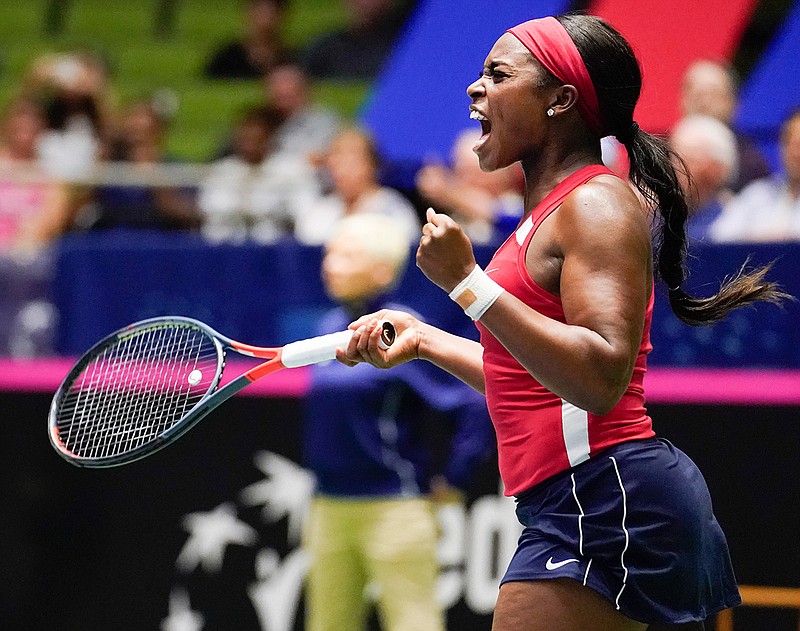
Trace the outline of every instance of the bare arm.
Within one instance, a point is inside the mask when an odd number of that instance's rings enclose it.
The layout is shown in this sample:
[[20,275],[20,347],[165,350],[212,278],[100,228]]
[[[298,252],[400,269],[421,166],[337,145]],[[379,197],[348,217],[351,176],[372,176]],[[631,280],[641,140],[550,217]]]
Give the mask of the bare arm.
[[[638,351],[651,283],[649,227],[636,199],[622,182],[595,181],[574,192],[537,232],[526,256],[527,269],[540,285],[561,297],[567,324],[546,318],[505,291],[480,320],[533,377],[556,395],[591,413],[604,414],[611,410],[627,388]],[[446,291],[450,291],[475,266],[471,249],[464,246],[460,229],[445,217],[434,213],[429,215],[417,261],[427,276]]]
[[[448,372],[482,394],[485,390],[483,371],[482,348],[479,343],[450,333],[426,323],[421,322],[409,314],[398,311],[384,310],[363,316],[349,326],[355,333],[347,348],[337,352],[337,360],[350,366],[360,362],[367,362],[379,368],[389,368],[416,359],[423,359]],[[379,348],[380,328],[376,326],[379,320],[390,320],[397,330],[397,338],[392,346],[386,350]]]
[[92,199],[93,191],[84,186],[54,183],[51,187],[44,205],[39,216],[34,221],[27,232],[27,239],[40,245],[49,243],[66,233],[73,227],[76,218],[79,214],[81,209]]
[[483,370],[483,349],[480,343],[455,335],[440,329],[427,325],[421,329],[418,349],[420,358],[428,361],[451,374],[479,392],[485,395],[485,384]]

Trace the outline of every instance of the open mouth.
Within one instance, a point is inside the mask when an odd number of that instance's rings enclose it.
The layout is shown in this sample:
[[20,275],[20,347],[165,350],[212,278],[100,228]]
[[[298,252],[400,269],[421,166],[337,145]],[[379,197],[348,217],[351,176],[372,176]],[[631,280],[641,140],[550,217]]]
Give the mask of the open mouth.
[[491,123],[487,117],[475,109],[470,109],[470,118],[479,122],[481,126],[482,135],[477,144],[475,145],[474,150],[476,150],[485,143],[491,131]]

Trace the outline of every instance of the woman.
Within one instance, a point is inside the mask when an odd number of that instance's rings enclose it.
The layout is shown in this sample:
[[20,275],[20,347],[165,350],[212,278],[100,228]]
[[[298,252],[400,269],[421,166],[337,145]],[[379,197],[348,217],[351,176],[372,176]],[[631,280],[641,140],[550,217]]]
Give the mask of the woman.
[[[420,357],[442,367],[485,394],[497,435],[500,472],[508,494],[517,496],[517,514],[525,528],[501,586],[494,617],[494,631],[630,631],[703,628],[703,620],[711,613],[740,603],[724,537],[714,517],[704,480],[692,462],[671,444],[655,437],[644,406],[643,382],[653,301],[653,271],[666,283],[673,312],[690,324],[712,323],[739,306],[758,300],[780,300],[784,295],[764,279],[765,269],[738,274],[713,297],[698,300],[683,291],[687,207],[666,143],[640,130],[632,118],[641,87],[640,68],[628,43],[610,25],[592,16],[571,15],[524,22],[503,35],[490,51],[479,79],[469,87],[471,117],[480,121],[483,135],[474,148],[485,171],[520,162],[526,177],[525,214],[513,235],[501,246],[485,272],[476,265],[469,240],[453,220],[429,209],[417,255],[417,265],[475,320],[481,336],[479,344],[443,332],[401,313],[381,311],[353,322],[354,338],[336,357],[347,365],[364,361],[386,368]],[[630,153],[630,177],[641,197],[601,164],[600,137],[615,135]],[[380,317],[392,320],[400,333],[393,347],[382,351],[375,323]],[[652,217],[657,217],[656,252],[651,251]]]
[[49,243],[49,224],[53,216],[59,215],[67,200],[67,188],[45,173],[38,164],[37,145],[45,129],[45,114],[35,101],[22,97],[11,102],[0,124],[0,257],[8,253],[29,255],[36,254]]
[[322,165],[332,184],[332,190],[298,216],[295,227],[295,237],[302,243],[308,245],[322,245],[333,233],[337,224],[343,217],[366,213],[378,214],[391,217],[401,224],[401,228],[408,236],[409,242],[418,240],[420,225],[416,211],[411,203],[397,190],[380,184],[380,159],[372,138],[363,130],[356,127],[351,127],[343,130],[334,137],[324,158]]

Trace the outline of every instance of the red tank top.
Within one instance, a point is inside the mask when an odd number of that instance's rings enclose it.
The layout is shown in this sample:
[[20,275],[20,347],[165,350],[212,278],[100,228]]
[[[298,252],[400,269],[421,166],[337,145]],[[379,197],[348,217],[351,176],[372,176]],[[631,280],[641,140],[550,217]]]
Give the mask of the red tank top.
[[[483,357],[488,408],[497,434],[500,473],[508,495],[517,495],[552,476],[584,461],[606,448],[622,442],[654,436],[651,420],[646,411],[643,384],[647,354],[651,351],[650,330],[653,307],[652,292],[645,317],[642,340],[630,383],[624,395],[610,413],[602,416],[591,414],[556,396],[533,378],[480,322],[476,323],[484,350]],[[535,283],[526,270],[525,254],[532,238],[542,221],[557,209],[570,192],[598,175],[614,173],[600,165],[590,165],[570,175],[550,192],[497,251],[486,269],[496,282],[527,305],[549,318],[566,323],[561,300]]]

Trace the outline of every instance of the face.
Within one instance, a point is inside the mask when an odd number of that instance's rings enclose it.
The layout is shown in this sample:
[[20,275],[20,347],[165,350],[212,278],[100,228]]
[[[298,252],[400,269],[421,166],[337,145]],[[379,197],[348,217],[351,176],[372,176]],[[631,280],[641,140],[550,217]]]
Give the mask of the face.
[[125,118],[123,125],[128,141],[134,144],[158,144],[161,132],[159,123],[152,112],[147,107],[141,106],[137,106],[132,109]]
[[683,88],[682,101],[682,107],[685,114],[704,114],[725,122],[729,121],[735,108],[735,98],[734,87],[730,77],[724,68],[710,62],[697,64],[691,69],[687,73]]
[[308,99],[308,94],[306,80],[301,69],[291,66],[279,66],[270,72],[267,77],[265,86],[272,104],[282,115],[288,116],[304,106]]
[[253,121],[245,121],[238,126],[235,135],[235,143],[236,151],[248,164],[257,164],[262,161],[268,148],[269,134],[266,128],[257,122]]
[[781,149],[784,169],[789,180],[794,183],[800,182],[800,114],[793,117],[785,126],[781,141]]
[[280,28],[282,14],[281,9],[277,2],[270,0],[255,0],[249,3],[248,9],[245,14],[245,27],[254,33],[261,34],[270,34],[275,32]]
[[388,13],[391,9],[393,4],[392,0],[350,0],[347,4],[348,8],[353,20],[358,24],[367,25],[372,23]]
[[30,158],[34,156],[37,140],[44,127],[44,120],[38,110],[24,105],[20,105],[14,109],[7,119],[4,132],[7,143],[14,154],[23,158]]
[[325,162],[336,190],[341,196],[348,200],[356,198],[364,191],[377,182],[377,168],[371,155],[368,141],[358,133],[344,132],[333,140]]
[[390,266],[385,262],[377,261],[354,239],[346,234],[334,238],[327,244],[322,264],[322,278],[327,292],[331,298],[338,302],[348,304],[361,302],[382,292],[392,280]]
[[690,195],[695,194],[698,199],[692,200],[694,204],[704,204],[723,187],[730,171],[714,157],[703,139],[694,134],[676,134],[670,140],[671,147],[683,160],[691,177],[695,189],[691,189],[682,169],[678,168],[678,177],[685,192]]
[[522,160],[538,149],[545,127],[546,111],[549,106],[547,89],[541,87],[546,72],[514,35],[506,33],[498,40],[484,62],[484,68],[480,78],[468,87],[467,92],[472,100],[471,117],[480,121],[482,135],[473,148],[478,157],[482,171],[489,171],[509,166],[515,162]]

